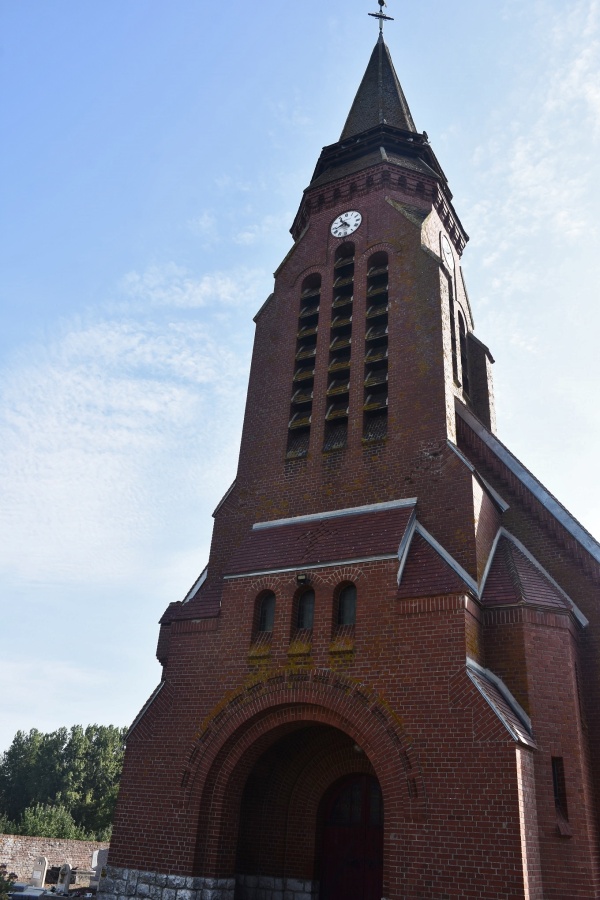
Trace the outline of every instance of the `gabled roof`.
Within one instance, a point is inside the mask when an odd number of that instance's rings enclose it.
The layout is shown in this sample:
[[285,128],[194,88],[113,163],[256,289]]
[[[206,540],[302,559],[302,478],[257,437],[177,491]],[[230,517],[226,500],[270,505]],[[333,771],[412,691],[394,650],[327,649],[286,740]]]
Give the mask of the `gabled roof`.
[[228,562],[225,578],[240,577],[269,572],[294,571],[299,569],[385,558],[395,558],[406,531],[414,517],[415,499],[338,510],[270,522],[257,523]]
[[588,620],[570,597],[520,541],[502,526],[496,536],[480,586],[480,596],[483,604],[488,607],[513,605],[525,605],[568,610],[584,629],[589,624]]
[[471,589],[459,572],[446,561],[416,529],[410,544],[410,552],[406,554],[397,595],[398,599],[451,594],[463,594]]
[[[409,523],[399,548],[398,555],[400,564],[397,577],[399,588],[399,596],[426,596],[432,593],[453,593],[469,591],[476,597],[480,597],[477,583],[462,567],[417,520],[415,515]],[[404,577],[408,567],[407,577],[412,581],[412,590],[418,589],[419,593],[407,594],[404,589]],[[420,565],[425,567],[422,572],[417,571]],[[414,564],[408,565],[414,558]],[[442,589],[445,584],[446,590]]]
[[488,607],[525,605],[559,609],[570,613],[584,629],[589,624],[586,617],[568,595],[527,549],[503,527],[497,532],[482,579],[479,585],[413,516],[409,522],[399,548],[398,599],[468,592]]
[[355,98],[340,138],[342,141],[359,134],[379,124],[387,124],[408,131],[416,133],[416,128],[407,102],[393,64],[388,47],[380,36],[372,54],[364,76]]
[[482,601],[487,606],[525,604],[571,609],[564,595],[544,573],[540,567],[534,565],[526,555],[507,536],[502,535],[497,546],[482,595]]

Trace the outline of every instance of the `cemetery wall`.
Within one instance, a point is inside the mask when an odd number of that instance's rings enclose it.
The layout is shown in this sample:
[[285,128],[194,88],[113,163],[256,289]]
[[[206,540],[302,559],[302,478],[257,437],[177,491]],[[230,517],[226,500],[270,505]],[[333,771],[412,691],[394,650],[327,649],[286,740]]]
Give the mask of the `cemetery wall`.
[[9,872],[14,871],[20,880],[28,881],[31,876],[34,860],[39,856],[47,856],[49,867],[60,866],[67,861],[72,867],[90,869],[92,861],[92,855],[95,850],[109,848],[109,843],[105,842],[85,841],[29,836],[0,834],[0,863],[6,863]]

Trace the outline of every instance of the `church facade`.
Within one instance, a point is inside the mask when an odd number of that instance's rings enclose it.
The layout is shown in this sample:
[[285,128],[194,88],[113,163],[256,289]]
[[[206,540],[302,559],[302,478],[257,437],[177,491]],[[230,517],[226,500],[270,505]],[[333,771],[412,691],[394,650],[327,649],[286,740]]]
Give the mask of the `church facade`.
[[237,477],[217,508],[209,564],[184,601],[170,604],[161,621],[157,653],[164,676],[130,730],[107,875],[100,888],[105,900],[415,900],[419,898],[566,900],[600,898],[598,825],[600,768],[600,546],[496,437],[490,350],[477,338],[460,262],[467,237],[452,203],[450,188],[425,133],[418,133],[381,32],[340,139],[324,148],[292,227],[293,247],[276,272],[273,293],[259,310]]

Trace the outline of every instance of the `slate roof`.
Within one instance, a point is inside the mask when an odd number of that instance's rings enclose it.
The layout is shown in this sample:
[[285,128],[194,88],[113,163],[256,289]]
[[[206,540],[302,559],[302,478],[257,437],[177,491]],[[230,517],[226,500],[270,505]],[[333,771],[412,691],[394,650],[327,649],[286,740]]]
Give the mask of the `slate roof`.
[[381,164],[387,162],[415,173],[440,180],[439,173],[435,172],[427,163],[422,160],[388,152],[384,160],[379,148],[369,153],[325,171],[312,181],[311,187],[321,187],[331,182]]
[[482,596],[483,603],[487,606],[500,606],[520,604],[529,604],[570,610],[571,606],[563,593],[514,543],[504,536],[500,540],[496,549],[486,581]]
[[374,49],[342,132],[340,140],[344,140],[385,122],[398,128],[416,133],[416,128],[407,102],[394,67],[388,47],[381,37]]
[[450,594],[463,594],[470,589],[464,581],[441,557],[420,534],[415,534],[412,540],[403,572],[397,596],[401,599]]
[[515,741],[536,749],[536,744],[532,734],[531,722],[503,682],[488,670],[484,669],[472,660],[467,659],[467,673],[469,678],[500,720]]
[[269,527],[269,522],[256,526],[232,556],[227,567],[226,576],[230,576],[283,569],[288,570],[332,563],[396,555],[405,532],[414,515],[414,506],[400,506],[393,508],[359,510],[340,516],[331,516],[325,513],[322,517],[314,516],[308,520],[287,520]]

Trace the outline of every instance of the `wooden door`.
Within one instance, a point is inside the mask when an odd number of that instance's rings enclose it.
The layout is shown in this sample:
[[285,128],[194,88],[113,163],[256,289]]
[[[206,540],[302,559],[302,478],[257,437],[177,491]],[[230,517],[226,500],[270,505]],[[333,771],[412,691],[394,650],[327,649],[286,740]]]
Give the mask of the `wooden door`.
[[354,775],[343,780],[335,789],[326,802],[321,861],[321,881],[320,900],[381,900],[382,892],[383,857],[383,809],[381,791],[376,778],[366,775]]

